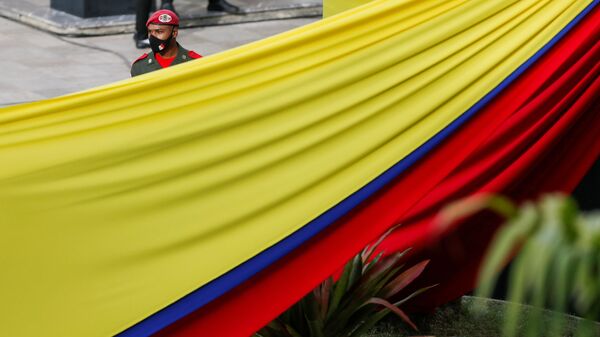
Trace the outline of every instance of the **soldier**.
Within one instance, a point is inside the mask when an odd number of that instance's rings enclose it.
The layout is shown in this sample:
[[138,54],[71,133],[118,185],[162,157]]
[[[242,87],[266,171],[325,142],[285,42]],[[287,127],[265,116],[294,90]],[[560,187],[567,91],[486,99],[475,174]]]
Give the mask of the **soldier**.
[[193,51],[189,51],[183,48],[176,40],[178,34],[179,18],[175,13],[169,10],[159,10],[152,15],[148,20],[146,24],[148,30],[150,46],[153,52],[147,54],[145,53],[134,62],[131,68],[131,77],[150,72],[202,57]]

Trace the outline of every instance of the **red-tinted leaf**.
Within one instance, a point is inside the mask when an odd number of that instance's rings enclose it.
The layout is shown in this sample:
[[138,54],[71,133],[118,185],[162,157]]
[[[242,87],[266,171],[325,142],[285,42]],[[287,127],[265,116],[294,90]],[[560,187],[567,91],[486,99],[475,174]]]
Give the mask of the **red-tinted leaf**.
[[361,255],[363,262],[367,262],[368,261],[375,250],[387,236],[389,236],[394,230],[400,226],[400,224],[394,226],[387,231],[381,236],[378,239],[373,245],[370,245],[365,248],[361,254]]
[[369,270],[369,271],[364,277],[367,282],[376,277],[381,273],[387,271],[391,268],[395,266],[397,263],[410,249],[408,249],[402,252],[394,254],[390,256],[387,256],[380,260],[379,263]]
[[400,274],[393,280],[382,290],[381,297],[388,298],[396,294],[403,289],[408,285],[414,281],[424,270],[429,262],[429,260],[421,262]]
[[321,285],[321,296],[320,301],[321,313],[321,317],[324,321],[326,319],[328,310],[329,310],[329,303],[331,294],[331,290],[333,286],[333,278],[329,276]]
[[387,301],[383,299],[379,298],[372,298],[367,302],[370,303],[381,305],[385,307],[397,315],[406,323],[412,327],[415,331],[419,331],[415,324],[410,320],[410,319],[401,309]]

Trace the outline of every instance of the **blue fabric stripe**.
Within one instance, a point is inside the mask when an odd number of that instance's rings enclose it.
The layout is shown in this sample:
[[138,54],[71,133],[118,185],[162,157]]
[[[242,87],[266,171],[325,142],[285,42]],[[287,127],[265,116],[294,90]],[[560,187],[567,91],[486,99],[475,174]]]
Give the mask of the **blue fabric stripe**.
[[176,322],[229,291],[286,255],[345,215],[361,203],[384,187],[403,172],[423,157],[458,129],[505,89],[545,54],[592,10],[599,4],[600,0],[595,0],[540,50],[482,99],[449,125],[409,155],[361,189],[286,238],[235,268],[132,327],[116,336],[119,337],[132,337],[149,336]]

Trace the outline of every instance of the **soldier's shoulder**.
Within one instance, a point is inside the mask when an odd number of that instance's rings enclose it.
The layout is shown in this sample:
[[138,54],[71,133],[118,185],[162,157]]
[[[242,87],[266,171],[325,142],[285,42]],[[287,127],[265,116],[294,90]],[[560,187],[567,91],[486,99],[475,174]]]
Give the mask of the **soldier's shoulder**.
[[[140,75],[147,72],[152,71],[152,66],[153,60],[149,56],[149,55],[145,53],[133,62],[130,73],[131,73],[131,76],[135,76]],[[147,62],[141,62],[144,61],[147,60]]]
[[143,54],[134,61],[133,64],[137,63],[138,62],[147,58],[148,57],[148,53],[145,53]]
[[191,50],[189,51],[188,52],[188,56],[193,59],[197,59],[202,57],[203,56],[199,54],[192,50]]

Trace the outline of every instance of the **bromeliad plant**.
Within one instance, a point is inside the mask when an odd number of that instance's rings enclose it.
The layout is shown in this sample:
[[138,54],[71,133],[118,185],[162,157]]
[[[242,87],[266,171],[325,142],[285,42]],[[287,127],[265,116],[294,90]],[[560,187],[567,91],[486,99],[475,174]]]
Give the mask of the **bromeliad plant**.
[[373,257],[377,247],[381,242],[391,231],[391,229],[374,244],[367,247],[346,264],[337,281],[331,276],[300,301],[254,335],[256,337],[355,337],[362,336],[378,322],[392,311],[414,329],[418,329],[400,307],[405,302],[432,287],[422,288],[394,303],[389,300],[404,289],[422,273],[429,261],[424,261],[406,269],[400,262],[408,251],[387,256],[382,252]]

